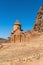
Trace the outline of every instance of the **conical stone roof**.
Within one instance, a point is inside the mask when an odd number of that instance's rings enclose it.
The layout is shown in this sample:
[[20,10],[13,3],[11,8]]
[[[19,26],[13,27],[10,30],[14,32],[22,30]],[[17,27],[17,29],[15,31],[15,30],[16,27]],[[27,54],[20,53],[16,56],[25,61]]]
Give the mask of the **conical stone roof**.
[[21,25],[17,19],[14,25]]

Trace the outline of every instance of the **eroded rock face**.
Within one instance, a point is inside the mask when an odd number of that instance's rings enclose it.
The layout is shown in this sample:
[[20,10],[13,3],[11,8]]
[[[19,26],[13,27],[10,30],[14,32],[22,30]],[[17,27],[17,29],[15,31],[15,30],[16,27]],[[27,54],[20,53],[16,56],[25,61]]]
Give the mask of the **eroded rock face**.
[[34,27],[35,32],[36,31],[41,31],[42,33],[43,29],[43,6],[42,6],[39,11],[37,15]]

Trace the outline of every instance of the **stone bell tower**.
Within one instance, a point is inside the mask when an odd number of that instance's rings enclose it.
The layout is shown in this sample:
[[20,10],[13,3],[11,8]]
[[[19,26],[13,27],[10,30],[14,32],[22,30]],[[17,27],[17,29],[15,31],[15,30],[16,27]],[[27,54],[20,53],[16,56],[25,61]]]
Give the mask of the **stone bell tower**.
[[14,31],[18,29],[22,30],[21,29],[21,25],[17,19],[14,25]]

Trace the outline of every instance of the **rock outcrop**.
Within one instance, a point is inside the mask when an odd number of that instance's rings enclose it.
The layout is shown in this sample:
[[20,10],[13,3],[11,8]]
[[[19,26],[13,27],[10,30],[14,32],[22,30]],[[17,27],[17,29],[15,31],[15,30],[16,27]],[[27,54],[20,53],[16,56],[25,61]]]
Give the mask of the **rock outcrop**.
[[34,28],[35,31],[38,31],[43,32],[43,6],[39,8],[41,9],[38,11],[38,12],[35,23]]

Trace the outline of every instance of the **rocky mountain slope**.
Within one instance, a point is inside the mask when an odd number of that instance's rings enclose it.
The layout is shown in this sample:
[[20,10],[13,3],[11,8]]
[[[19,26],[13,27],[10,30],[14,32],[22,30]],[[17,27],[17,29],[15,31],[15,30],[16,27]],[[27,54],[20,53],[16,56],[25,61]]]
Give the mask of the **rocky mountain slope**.
[[35,38],[28,42],[22,43],[8,43],[4,44],[4,43],[0,45],[0,65],[43,65],[43,34],[41,34],[41,35],[36,38]]

